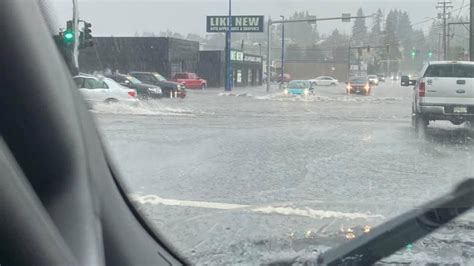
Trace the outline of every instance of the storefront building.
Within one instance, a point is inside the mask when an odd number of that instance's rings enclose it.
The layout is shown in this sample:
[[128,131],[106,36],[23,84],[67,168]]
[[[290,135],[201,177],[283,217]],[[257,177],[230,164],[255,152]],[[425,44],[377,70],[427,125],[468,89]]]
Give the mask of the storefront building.
[[[231,60],[233,72],[233,85],[238,87],[249,86],[258,86],[262,85],[263,67],[263,60],[262,56],[247,54],[241,51],[233,50],[231,52]],[[207,79],[209,87],[223,87],[225,83],[225,51],[200,51],[199,53],[198,74],[202,77]]]
[[167,78],[172,78],[176,72],[197,72],[197,67],[199,59],[199,42],[166,37],[94,37],[94,46],[86,49],[80,50],[79,59],[80,71],[86,73],[92,73],[95,71],[118,71],[122,73],[127,73],[131,71],[137,71],[158,72]]

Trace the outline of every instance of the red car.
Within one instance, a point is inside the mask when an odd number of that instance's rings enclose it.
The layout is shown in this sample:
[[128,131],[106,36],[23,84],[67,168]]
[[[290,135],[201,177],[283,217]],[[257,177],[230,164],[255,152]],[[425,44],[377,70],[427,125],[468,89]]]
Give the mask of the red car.
[[193,73],[176,73],[174,77],[173,76],[173,81],[184,84],[186,88],[191,89],[204,89],[207,85],[207,81],[203,79],[200,78],[197,74]]

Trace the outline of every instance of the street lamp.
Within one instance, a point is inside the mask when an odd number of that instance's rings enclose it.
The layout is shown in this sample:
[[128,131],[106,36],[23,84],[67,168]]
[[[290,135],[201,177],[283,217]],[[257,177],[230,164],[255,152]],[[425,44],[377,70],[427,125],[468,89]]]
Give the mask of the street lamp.
[[285,38],[285,19],[283,15],[279,16],[282,18],[282,38],[281,63],[281,72],[280,83],[281,87],[283,87],[284,77],[284,60]]
[[232,74],[231,55],[231,33],[232,21],[231,4],[231,0],[229,0],[229,4],[228,9],[229,9],[228,20],[228,25],[226,33],[226,72],[225,87],[225,91],[230,91],[232,90],[233,80]]

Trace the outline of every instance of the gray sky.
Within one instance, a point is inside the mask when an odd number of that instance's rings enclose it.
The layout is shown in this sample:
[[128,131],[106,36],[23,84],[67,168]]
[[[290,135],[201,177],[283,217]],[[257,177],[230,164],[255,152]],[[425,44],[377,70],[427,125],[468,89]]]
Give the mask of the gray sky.
[[[184,35],[188,33],[206,34],[205,16],[210,15],[225,15],[228,10],[228,0],[138,0],[134,1],[128,0],[79,0],[80,18],[93,23],[93,36],[133,36],[135,32],[141,33],[145,31],[158,33],[168,29],[174,32],[178,32]],[[408,12],[413,24],[422,21],[427,17],[435,17],[437,13],[435,6],[438,1],[433,0],[323,0],[232,0],[233,15],[265,15],[266,20],[269,15],[275,19],[281,15],[290,15],[296,11],[309,10],[310,14],[319,17],[339,16],[343,13],[350,13],[354,15],[360,6],[366,14],[374,13],[379,7],[388,14],[389,9],[397,8]],[[72,0],[50,0],[52,8],[59,26],[64,27],[65,23],[72,15]],[[328,33],[336,28],[347,33],[351,31],[352,23],[344,23],[336,21],[319,22],[318,28],[321,33]],[[455,9],[469,4],[469,0],[452,0]],[[430,23],[415,25],[415,28],[428,27]],[[461,10],[465,15],[469,9],[467,5]],[[370,28],[371,23],[369,19],[366,24]],[[455,11],[453,16],[457,16],[459,11]]]

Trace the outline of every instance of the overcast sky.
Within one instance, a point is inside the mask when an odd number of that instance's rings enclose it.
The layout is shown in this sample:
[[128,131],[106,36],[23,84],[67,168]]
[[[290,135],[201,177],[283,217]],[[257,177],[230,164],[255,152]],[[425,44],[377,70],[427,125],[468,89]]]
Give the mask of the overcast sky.
[[[80,18],[93,23],[93,36],[132,36],[137,32],[141,33],[145,31],[158,33],[168,29],[174,32],[178,32],[184,35],[188,33],[206,34],[206,15],[225,15],[228,11],[228,0],[88,0],[79,0]],[[266,20],[270,16],[277,19],[281,14],[287,16],[297,11],[309,10],[310,14],[319,17],[326,17],[339,16],[343,13],[350,13],[354,15],[360,6],[366,14],[374,13],[380,7],[386,14],[391,9],[397,8],[408,12],[412,23],[423,21],[428,17],[435,17],[437,13],[435,6],[438,0],[427,0],[232,0],[233,15],[264,15]],[[64,27],[66,21],[72,17],[72,0],[49,0],[59,26]],[[347,33],[351,31],[352,23],[344,23],[336,21],[318,22],[318,28],[321,33],[328,33],[336,28]],[[469,0],[453,0],[454,9],[459,9],[462,5],[466,6],[461,10],[464,15],[468,13]],[[426,29],[430,23],[425,23],[414,26],[418,28],[422,27]],[[367,23],[370,29],[371,22],[369,19]],[[453,16],[457,16],[459,11],[455,11]]]

